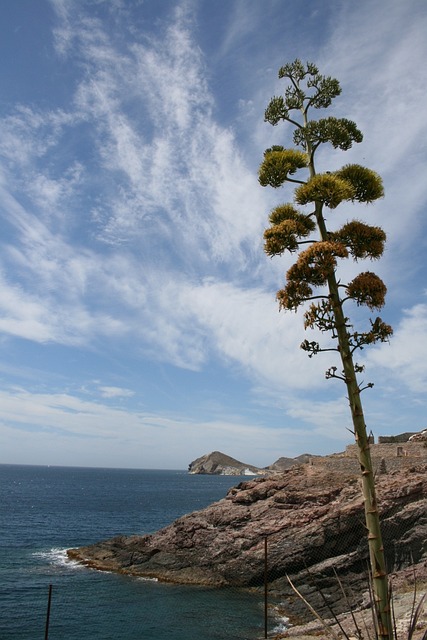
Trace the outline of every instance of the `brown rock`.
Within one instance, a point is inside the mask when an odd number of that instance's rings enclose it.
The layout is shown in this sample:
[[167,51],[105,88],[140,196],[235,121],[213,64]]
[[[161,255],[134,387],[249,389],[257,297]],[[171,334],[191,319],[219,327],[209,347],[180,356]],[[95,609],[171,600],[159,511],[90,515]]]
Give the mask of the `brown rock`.
[[[142,536],[118,537],[97,544],[68,551],[69,557],[94,568],[188,584],[229,585],[241,587],[258,586],[263,584],[265,536],[268,542],[268,568],[270,589],[278,593],[288,612],[305,617],[306,609],[290,590],[286,577],[287,573],[315,607],[325,607],[318,588],[323,589],[338,612],[347,606],[338,587],[334,571],[338,573],[344,584],[357,592],[365,578],[368,557],[364,524],[363,502],[358,478],[353,474],[335,473],[320,466],[300,465],[275,476],[246,481],[231,489],[225,498],[203,510],[186,515],[155,534]],[[392,572],[427,560],[427,464],[377,477],[377,489],[383,524],[383,532],[388,565]]]

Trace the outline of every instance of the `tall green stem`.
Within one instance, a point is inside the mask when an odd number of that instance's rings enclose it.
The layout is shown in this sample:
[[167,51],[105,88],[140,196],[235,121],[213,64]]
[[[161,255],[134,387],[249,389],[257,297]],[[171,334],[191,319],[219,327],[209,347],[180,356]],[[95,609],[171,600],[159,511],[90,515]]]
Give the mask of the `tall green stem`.
[[[358,454],[362,480],[362,489],[364,498],[365,520],[368,533],[368,544],[374,595],[378,624],[378,635],[385,640],[392,640],[394,635],[390,608],[390,598],[388,581],[376,494],[374,476],[369,442],[357,378],[338,286],[334,270],[330,271],[328,278],[329,295],[334,317],[334,321],[347,391]],[[315,215],[322,242],[328,240],[328,233],[323,213],[323,205],[319,202],[315,202]],[[310,158],[309,167],[310,177],[313,178],[316,173],[314,163],[314,154],[309,140],[306,140],[306,150]],[[305,126],[307,114],[303,113]]]
[[369,442],[360,395],[360,389],[358,384],[341,302],[339,296],[335,272],[328,277],[328,283],[340,353],[348,395],[361,473],[366,525],[368,533],[368,543],[376,610],[378,615],[378,633],[380,638],[391,640],[393,636],[393,629],[390,608],[388,582],[375,487],[374,476]]

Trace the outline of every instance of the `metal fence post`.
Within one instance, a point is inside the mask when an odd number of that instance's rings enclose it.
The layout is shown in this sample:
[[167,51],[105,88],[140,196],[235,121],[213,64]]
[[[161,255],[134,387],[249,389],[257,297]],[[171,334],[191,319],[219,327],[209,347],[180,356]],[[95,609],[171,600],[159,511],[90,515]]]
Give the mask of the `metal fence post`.
[[268,608],[268,553],[267,536],[265,536],[264,541],[264,638],[267,638],[268,632],[268,625],[267,621],[268,615],[267,616]]
[[45,640],[48,640],[49,627],[50,613],[51,606],[52,588],[52,584],[49,585],[48,602],[46,619],[45,636]]

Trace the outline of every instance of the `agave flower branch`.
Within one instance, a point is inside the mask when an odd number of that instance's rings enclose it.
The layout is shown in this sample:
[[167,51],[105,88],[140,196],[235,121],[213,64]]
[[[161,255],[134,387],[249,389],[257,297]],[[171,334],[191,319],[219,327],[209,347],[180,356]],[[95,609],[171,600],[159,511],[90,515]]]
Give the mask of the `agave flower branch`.
[[[365,307],[372,311],[382,309],[385,303],[386,287],[380,277],[371,271],[363,271],[343,285],[337,277],[340,261],[378,260],[383,252],[387,234],[380,228],[358,220],[347,221],[343,226],[331,230],[327,226],[325,212],[333,219],[337,208],[346,203],[373,203],[384,195],[382,180],[376,172],[358,164],[347,164],[338,170],[317,173],[315,163],[316,153],[320,146],[328,144],[344,152],[364,139],[355,122],[345,118],[327,117],[316,119],[310,118],[312,110],[327,109],[341,92],[338,80],[320,74],[316,65],[295,60],[279,69],[279,77],[285,80],[284,94],[272,98],[265,112],[265,120],[274,126],[282,122],[289,122],[294,128],[291,148],[275,145],[266,150],[259,171],[259,184],[277,189],[287,183],[295,184],[293,202],[280,204],[271,211],[264,235],[266,254],[272,257],[288,253],[296,255],[296,260],[286,273],[285,286],[276,293],[280,309],[296,311],[305,306],[304,326],[330,335],[336,346],[322,347],[319,342],[304,340],[300,347],[311,357],[325,351],[337,351],[342,362],[342,373],[334,366],[327,370],[326,377],[339,379],[346,385],[361,471],[372,582],[379,638],[391,640],[394,634],[390,611],[388,582],[368,437],[360,396],[362,391],[373,386],[359,381],[358,376],[364,369],[353,360],[353,352],[366,346],[389,341],[393,329],[379,317],[370,320],[370,327],[365,331],[355,330],[344,310],[344,305],[352,304]],[[310,207],[308,214],[303,207]]]

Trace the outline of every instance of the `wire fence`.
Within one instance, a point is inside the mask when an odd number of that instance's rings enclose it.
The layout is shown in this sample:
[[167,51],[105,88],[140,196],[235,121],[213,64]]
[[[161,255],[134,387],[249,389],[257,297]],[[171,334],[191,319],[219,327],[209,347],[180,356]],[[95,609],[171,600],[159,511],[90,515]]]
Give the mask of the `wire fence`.
[[[302,559],[295,556],[294,570],[291,578],[299,593],[294,591],[288,579],[288,575],[280,565],[280,550],[286,542],[279,534],[265,536],[253,551],[252,578],[248,586],[214,588],[191,586],[162,585],[153,581],[138,581],[140,602],[126,602],[122,595],[113,603],[110,594],[105,602],[100,588],[98,607],[90,612],[84,610],[84,602],[80,602],[81,617],[86,618],[84,638],[100,637],[96,622],[107,613],[112,616],[115,608],[117,616],[127,617],[127,624],[123,623],[122,635],[104,635],[126,640],[136,638],[157,640],[168,637],[176,639],[241,639],[282,638],[290,624],[289,617],[293,624],[313,618],[304,601],[308,601],[313,608],[326,618],[369,604],[368,554],[363,521],[354,526],[353,540],[341,540],[342,548],[348,547],[349,554],[342,554],[340,571],[340,557],[331,559],[325,546],[317,554],[318,563],[306,568]],[[61,593],[61,587],[49,586],[45,601],[46,615],[45,640],[53,640],[66,637],[55,615],[56,600],[63,611],[72,608],[84,594],[71,594],[69,587]],[[400,546],[392,543],[388,558],[390,570],[422,560],[423,548],[405,548],[403,556]],[[135,585],[135,580],[129,577],[109,576],[110,581],[119,580],[122,587],[125,582]],[[399,533],[400,538],[404,538],[410,526],[407,522]],[[105,574],[94,571],[100,583]],[[352,552],[354,541],[358,541],[357,550]],[[177,612],[177,599],[180,603]]]
[[[131,576],[92,570],[68,561],[47,563],[44,559],[28,569],[28,586],[18,573],[17,591],[3,589],[0,580],[0,598],[5,598],[6,619],[0,619],[0,640],[35,640],[44,636],[46,640],[205,640],[256,640],[281,637],[299,623],[314,618],[304,600],[325,618],[344,613],[351,607],[369,606],[368,551],[363,507],[354,459],[331,458],[331,467],[339,477],[352,470],[353,481],[340,485],[346,496],[342,501],[324,468],[317,474],[315,465],[305,467],[306,479],[296,478],[293,488],[289,483],[290,474],[284,479],[249,480],[231,490],[217,512],[211,511],[211,519],[194,534],[195,548],[188,551],[187,562],[198,554],[197,544],[204,544],[217,564],[215,569],[228,585],[223,587],[174,584],[136,575]],[[418,448],[418,458],[406,455],[378,459],[376,465],[379,481],[382,475],[391,497],[381,518],[387,564],[391,573],[407,569],[409,584],[427,585],[427,522],[425,466],[423,474],[417,464],[425,465],[426,448]],[[221,547],[216,547],[221,527],[225,528],[228,537]],[[234,520],[235,508],[241,509],[242,519]],[[411,567],[424,570],[423,574],[412,575]],[[224,514],[230,514],[225,524],[221,521]],[[295,593],[288,576],[300,593]],[[169,557],[159,554],[166,564]],[[406,470],[404,475],[398,475],[401,468]],[[27,604],[20,608],[20,599]]]

